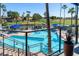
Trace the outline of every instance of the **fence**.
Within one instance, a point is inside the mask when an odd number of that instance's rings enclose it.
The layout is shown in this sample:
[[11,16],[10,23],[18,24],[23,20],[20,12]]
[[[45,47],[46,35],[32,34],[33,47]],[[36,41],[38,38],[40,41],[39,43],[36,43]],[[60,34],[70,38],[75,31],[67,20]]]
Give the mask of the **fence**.
[[[9,39],[9,37],[7,40],[13,43],[11,45],[7,43],[5,43],[6,39],[5,40],[3,35],[3,40],[0,41],[0,45],[2,46],[2,52],[3,50],[2,54],[4,57],[5,53],[9,55],[10,54],[9,53],[6,53],[5,50],[7,50],[7,51],[12,53],[10,53],[11,55],[15,54],[14,55],[16,54],[17,56],[22,55],[20,56],[25,55],[26,56],[30,55],[34,55],[40,52],[46,55],[48,55],[48,44],[46,41],[45,45],[43,42],[37,43],[36,42],[32,45],[29,45],[30,42],[28,41],[31,39],[28,39],[28,33],[30,33],[34,32],[32,33],[42,31],[47,31],[47,29],[42,29],[44,30],[39,30],[25,31],[14,31],[12,32],[16,32],[25,33],[25,41],[23,42],[20,41],[15,39],[15,38],[10,39],[12,38]],[[62,41],[61,37],[61,33],[62,29],[60,27],[59,30],[59,34],[57,38],[58,38],[57,42],[56,39],[55,41],[53,37],[51,40],[52,44],[51,43],[52,47],[51,49],[52,51],[51,55],[58,55],[62,53],[63,51],[63,47],[64,41]],[[56,32],[56,28],[52,28],[51,30],[50,28],[51,32],[53,32],[51,31]],[[5,32],[6,31],[11,31],[13,30],[0,30],[0,31],[4,32],[3,31]],[[48,40],[47,39],[47,38],[48,37],[44,38],[44,35],[43,38],[44,39]],[[21,48],[15,46],[20,45]],[[52,38],[54,35],[51,35]],[[40,35],[44,34],[46,33],[43,33]],[[37,49],[36,50],[36,51],[33,50]],[[38,40],[38,39],[37,38],[37,40]],[[52,39],[53,39],[53,40],[52,41]],[[17,45],[17,43],[18,43],[18,44]]]

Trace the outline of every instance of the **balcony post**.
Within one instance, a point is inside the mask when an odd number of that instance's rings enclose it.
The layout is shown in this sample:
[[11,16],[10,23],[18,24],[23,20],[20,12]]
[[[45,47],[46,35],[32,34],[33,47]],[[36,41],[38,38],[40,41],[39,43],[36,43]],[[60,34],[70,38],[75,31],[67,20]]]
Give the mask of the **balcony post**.
[[4,34],[3,36],[3,57],[4,55]]
[[61,52],[61,27],[59,27],[59,52]]
[[26,39],[25,37],[26,41],[25,42],[26,46],[25,49],[26,51],[25,56],[28,56],[28,52],[27,47],[28,47],[27,36],[27,31],[25,34]]
[[48,36],[48,55],[51,55],[52,52],[51,47],[51,37],[50,26],[50,22],[49,11],[49,7],[48,3],[45,4],[46,10],[46,14],[47,24]]
[[76,3],[75,7],[75,11],[76,9],[75,14],[75,26],[76,24],[75,30],[76,38],[76,42],[75,42],[77,45],[78,41],[78,5]]
[[20,52],[18,47],[18,55],[19,57],[19,52]]

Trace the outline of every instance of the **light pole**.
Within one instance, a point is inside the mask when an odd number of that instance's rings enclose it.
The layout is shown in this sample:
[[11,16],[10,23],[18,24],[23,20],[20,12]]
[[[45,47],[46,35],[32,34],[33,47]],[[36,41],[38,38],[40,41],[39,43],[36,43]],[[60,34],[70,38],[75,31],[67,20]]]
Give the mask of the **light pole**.
[[51,34],[50,27],[50,23],[49,12],[49,8],[48,3],[45,4],[46,10],[46,15],[47,23],[48,35],[48,54],[49,56],[52,52],[51,47]]

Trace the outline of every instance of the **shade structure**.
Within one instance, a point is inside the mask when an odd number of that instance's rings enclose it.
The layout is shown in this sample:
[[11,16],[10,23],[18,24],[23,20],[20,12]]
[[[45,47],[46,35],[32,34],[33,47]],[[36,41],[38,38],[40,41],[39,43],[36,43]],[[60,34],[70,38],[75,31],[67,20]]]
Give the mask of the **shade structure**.
[[53,24],[51,25],[55,27],[60,26],[59,24]]
[[21,27],[23,25],[21,24],[13,24],[15,25],[11,25],[10,28],[12,28],[16,29]]
[[79,6],[79,3],[71,3],[78,6]]

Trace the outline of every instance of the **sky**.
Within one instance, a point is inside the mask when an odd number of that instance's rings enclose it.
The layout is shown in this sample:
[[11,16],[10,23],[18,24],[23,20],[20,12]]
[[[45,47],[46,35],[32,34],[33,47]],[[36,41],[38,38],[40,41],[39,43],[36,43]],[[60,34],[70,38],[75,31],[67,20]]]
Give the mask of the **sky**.
[[[11,11],[9,10],[14,11],[18,11],[20,13],[20,17],[23,13],[24,11],[27,15],[26,11],[30,11],[31,13],[30,12],[31,17],[34,13],[38,13],[42,15],[43,16],[44,16],[45,8],[45,4],[43,3],[5,3],[7,10],[7,11]],[[49,3],[49,15],[52,16],[58,16],[59,18],[60,14],[60,6],[61,8],[60,3]],[[76,7],[72,4],[66,4],[67,6],[66,13],[66,17],[70,17],[70,14],[68,14],[68,9],[72,7]],[[61,16],[63,17],[63,13],[64,15],[63,10],[63,8],[61,13],[62,15]],[[63,3],[62,5],[64,5]]]

